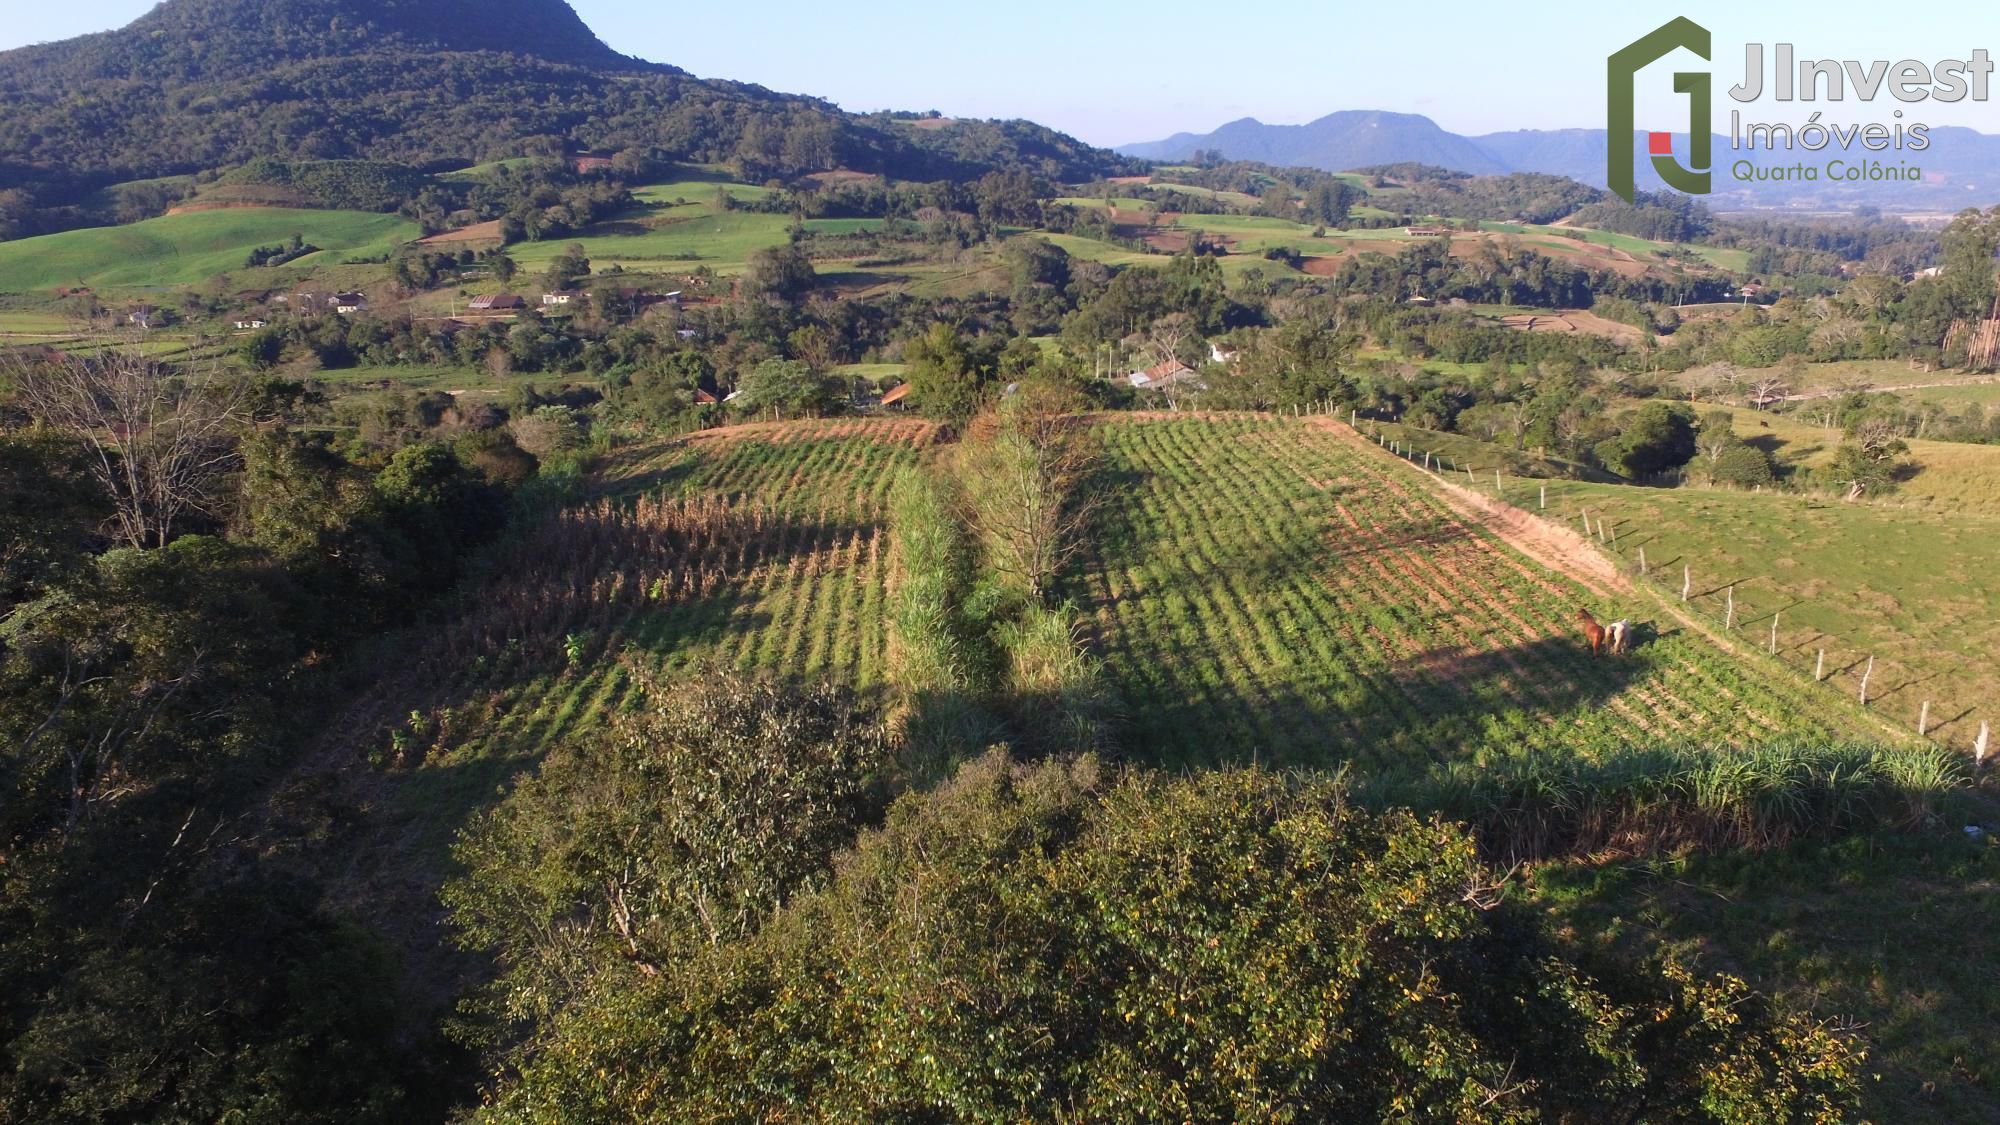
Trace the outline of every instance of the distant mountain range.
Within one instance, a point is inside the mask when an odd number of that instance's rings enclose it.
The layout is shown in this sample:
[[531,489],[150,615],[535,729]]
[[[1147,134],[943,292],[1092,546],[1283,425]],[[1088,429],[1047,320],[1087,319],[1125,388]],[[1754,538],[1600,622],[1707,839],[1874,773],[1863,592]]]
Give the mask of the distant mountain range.
[[[1116,151],[1129,156],[1164,162],[1185,161],[1201,151],[1219,151],[1225,158],[1340,171],[1414,161],[1476,175],[1533,172],[1558,175],[1604,187],[1608,133],[1600,129],[1526,130],[1470,136],[1451,133],[1423,115],[1378,111],[1340,111],[1303,125],[1269,125],[1247,117],[1205,134],[1182,133],[1160,141],[1120,146]],[[1756,166],[1824,162],[1834,157],[1918,165],[1924,172],[1924,182],[1737,182],[1726,169],[1735,157],[1725,136],[1712,139],[1718,165],[1712,204],[1717,207],[1845,207],[1859,204],[1945,210],[2000,203],[2000,137],[1960,127],[1931,129],[1931,147],[1922,153],[1870,153],[1854,145],[1846,153],[1834,147],[1817,154],[1766,150],[1747,155]],[[1663,187],[1642,156],[1639,162],[1641,188],[1654,191]],[[1685,135],[1678,135],[1677,150],[1686,153]],[[1642,133],[1634,137],[1643,154]]]

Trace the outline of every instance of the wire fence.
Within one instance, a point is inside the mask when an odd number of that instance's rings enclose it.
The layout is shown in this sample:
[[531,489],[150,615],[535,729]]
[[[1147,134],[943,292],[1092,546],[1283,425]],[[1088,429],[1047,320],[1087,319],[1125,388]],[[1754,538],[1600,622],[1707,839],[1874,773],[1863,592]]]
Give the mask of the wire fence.
[[[1810,604],[1769,576],[1717,580],[1714,573],[1679,555],[1667,560],[1648,556],[1649,537],[1632,534],[1632,522],[1560,497],[1552,509],[1546,479],[1509,475],[1504,467],[1482,467],[1455,461],[1407,437],[1413,427],[1399,423],[1396,437],[1352,410],[1339,419],[1417,468],[1478,491],[1554,525],[1565,526],[1611,558],[1622,571],[1686,613],[1831,692],[1847,696],[1885,722],[1940,745],[1970,750],[1982,766],[1990,753],[1990,722],[1979,716],[1979,707],[1965,707],[1926,697],[1920,688],[1938,675],[1934,668],[1916,669],[1881,655],[1867,641],[1786,622],[1786,614]],[[1300,413],[1341,415],[1331,404],[1319,404]]]

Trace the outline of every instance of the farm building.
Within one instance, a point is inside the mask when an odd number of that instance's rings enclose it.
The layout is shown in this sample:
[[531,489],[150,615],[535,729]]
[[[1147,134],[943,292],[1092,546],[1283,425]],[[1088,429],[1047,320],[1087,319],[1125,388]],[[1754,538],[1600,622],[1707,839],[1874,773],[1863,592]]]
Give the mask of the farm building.
[[265,328],[268,322],[262,318],[253,318],[234,321],[234,327],[238,330],[251,330]]
[[713,393],[704,389],[697,388],[694,395],[694,402],[698,405],[711,405],[718,404],[721,400]]
[[336,313],[343,315],[350,315],[366,310],[368,306],[366,296],[360,293],[349,292],[336,294],[331,300]]
[[555,291],[542,294],[541,301],[543,307],[562,307],[571,305],[581,298],[582,294],[575,291]]
[[1425,226],[1411,226],[1406,228],[1406,233],[1412,237],[1431,238],[1450,238],[1453,232],[1448,227],[1427,225]]
[[475,297],[468,306],[471,311],[511,311],[525,308],[525,301],[520,296],[509,294],[495,294]]
[[1134,371],[1128,375],[1128,381],[1135,389],[1163,389],[1186,383],[1199,383],[1198,377],[1193,370],[1177,360],[1170,360],[1143,371]]

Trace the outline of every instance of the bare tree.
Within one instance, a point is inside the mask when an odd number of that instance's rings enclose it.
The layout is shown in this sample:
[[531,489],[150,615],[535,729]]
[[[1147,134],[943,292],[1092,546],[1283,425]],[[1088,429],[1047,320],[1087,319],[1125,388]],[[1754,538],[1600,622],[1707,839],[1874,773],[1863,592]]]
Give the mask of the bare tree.
[[1099,458],[1087,419],[1070,412],[1060,393],[1028,384],[1004,412],[977,420],[962,451],[961,475],[969,523],[986,544],[993,570],[1019,583],[1037,601],[1045,600],[1055,579],[1085,545],[1084,535],[1097,504],[1087,485]]
[[6,369],[22,404],[38,421],[80,442],[88,453],[88,473],[112,500],[117,537],[136,548],[165,544],[179,520],[206,507],[216,483],[235,458],[232,426],[240,418],[246,387],[213,368],[174,371],[139,355],[112,351],[89,357],[59,356],[31,362],[11,361]]
[[1766,376],[1755,380],[1749,388],[1749,403],[1760,411],[1771,405],[1784,400],[1789,391],[1789,387],[1784,379]]

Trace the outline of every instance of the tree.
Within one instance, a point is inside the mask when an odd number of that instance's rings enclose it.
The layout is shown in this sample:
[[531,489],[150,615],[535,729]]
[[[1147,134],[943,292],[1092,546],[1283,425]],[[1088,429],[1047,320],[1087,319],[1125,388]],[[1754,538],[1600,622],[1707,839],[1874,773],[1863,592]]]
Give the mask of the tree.
[[1344,180],[1330,178],[1317,182],[1307,193],[1305,203],[1306,218],[1328,226],[1337,226],[1346,222],[1354,204],[1366,196]]
[[1598,456],[1606,465],[1634,480],[1686,465],[1696,454],[1696,414],[1690,406],[1677,403],[1650,402],[1635,411],[1618,436],[1598,445]]
[[959,333],[947,323],[932,324],[925,334],[905,342],[902,350],[912,397],[927,416],[953,424],[960,424],[970,419],[979,408],[990,371],[979,363]]
[[789,687],[722,669],[702,669],[670,682],[634,665],[637,705],[623,710],[600,737],[555,749],[540,771],[462,833],[454,852],[466,871],[443,892],[464,946],[495,951],[504,969],[493,999],[510,1019],[555,1012],[597,974],[629,966],[654,975],[701,948],[741,939],[798,892],[824,880],[833,853],[882,807],[876,772],[887,762],[882,734],[844,694],[825,686]]
[[1037,602],[1045,602],[1056,577],[1086,544],[1085,534],[1097,505],[1087,486],[1100,458],[1087,421],[1074,412],[1081,404],[1075,392],[1042,379],[1021,383],[1018,393],[975,423],[960,451],[959,474],[966,499],[967,522],[985,542],[989,566]]
[[1909,448],[1888,419],[1866,417],[1850,428],[1849,439],[1840,446],[1828,471],[1830,479],[1846,492],[1845,499],[1851,502],[1866,496],[1878,496],[1895,490],[1898,463]]
[[170,541],[179,522],[210,505],[216,485],[235,460],[234,430],[248,387],[210,365],[176,373],[141,356],[111,351],[88,357],[69,356],[32,362],[11,361],[6,368],[21,403],[37,420],[72,439],[87,451],[90,476],[112,503],[117,538],[134,547],[158,546]]
[[583,245],[579,243],[571,243],[551,263],[546,277],[549,288],[556,290],[571,289],[578,279],[588,277],[592,270],[592,264]]
[[1697,435],[1697,447],[1701,456],[1713,467],[1725,452],[1742,442],[1733,430],[1733,415],[1724,410],[1715,410],[1702,415]]
[[795,306],[820,286],[809,253],[796,242],[781,247],[760,249],[752,254],[740,283],[743,300],[783,306]]
[[671,966],[610,976],[555,1021],[488,1107],[489,1120],[557,1121],[575,1105],[621,1120],[735,1119],[1020,1120],[1059,1115],[1076,1121],[1655,1121],[1780,1123],[1839,1120],[1856,1103],[1859,1053],[1829,1029],[1785,1013],[1735,979],[1586,963],[1532,911],[1503,905],[1464,828],[1404,812],[1368,813],[1351,804],[1338,781],[1249,770],[1110,778],[1093,758],[1017,767],[995,751],[932,792],[902,797],[823,890],[799,897],[745,942]]
[[496,252],[486,261],[495,280],[504,285],[511,283],[518,271],[518,265],[512,257],[506,254]]
[[741,380],[738,387],[743,407],[752,411],[774,409],[783,414],[815,417],[834,411],[840,405],[840,383],[816,372],[806,363],[795,360],[770,359],[759,364]]
[[1776,467],[1770,454],[1752,445],[1739,442],[1729,446],[1711,463],[1710,474],[1713,482],[1746,488],[1774,486],[1777,481]]

